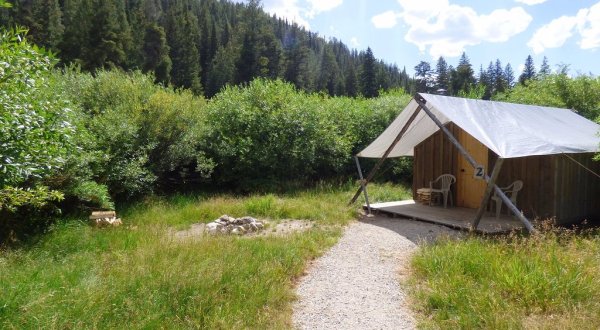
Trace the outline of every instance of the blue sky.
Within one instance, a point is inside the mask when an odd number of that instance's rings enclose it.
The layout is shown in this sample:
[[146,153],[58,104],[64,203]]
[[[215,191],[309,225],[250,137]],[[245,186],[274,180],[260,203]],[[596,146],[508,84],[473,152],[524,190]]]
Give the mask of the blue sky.
[[571,74],[584,73],[600,74],[600,0],[499,0],[495,1],[449,0],[262,0],[263,8],[270,13],[292,20],[325,37],[336,37],[351,47],[363,50],[370,46],[377,58],[406,67],[407,71],[412,74],[414,66],[421,60],[430,62],[433,67],[439,56],[444,56],[448,63],[455,66],[462,51],[466,52],[477,72],[481,63],[485,68],[490,61],[499,58],[505,66],[509,62],[518,76],[527,55],[531,54],[537,68],[546,55],[553,70],[557,64],[569,64]]

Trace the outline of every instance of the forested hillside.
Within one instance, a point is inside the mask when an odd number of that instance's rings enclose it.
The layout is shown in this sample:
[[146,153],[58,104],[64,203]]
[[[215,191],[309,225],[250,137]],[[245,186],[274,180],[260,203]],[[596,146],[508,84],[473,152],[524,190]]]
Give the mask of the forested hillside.
[[139,69],[145,72],[154,72],[158,82],[191,89],[195,93],[211,97],[227,84],[247,83],[257,77],[281,78],[308,92],[322,91],[332,95],[340,95],[373,97],[382,89],[404,87],[407,91],[411,83],[405,71],[376,59],[370,49],[360,52],[350,49],[337,39],[328,40],[293,23],[265,14],[258,0],[244,4],[215,0],[138,0],[116,1],[90,0],[14,0],[12,9],[0,10],[0,23],[6,26],[20,25],[29,29],[29,40],[57,53],[63,65],[76,63],[85,71],[93,72],[101,68]]

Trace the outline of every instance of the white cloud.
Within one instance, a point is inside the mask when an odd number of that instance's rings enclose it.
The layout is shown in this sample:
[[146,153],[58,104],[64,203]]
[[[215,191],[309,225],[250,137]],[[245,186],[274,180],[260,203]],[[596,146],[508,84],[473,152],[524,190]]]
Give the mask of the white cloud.
[[357,48],[361,45],[360,44],[357,38],[358,37],[353,37],[350,39],[350,43],[352,47]]
[[264,10],[271,14],[277,15],[279,17],[284,18],[303,26],[308,29],[310,26],[308,20],[312,19],[318,14],[332,10],[343,4],[343,0],[263,0],[263,6]]
[[586,18],[579,21],[578,28],[581,38],[579,44],[581,49],[594,49],[600,47],[600,2],[599,2],[586,11]]
[[384,29],[387,28],[391,28],[397,25],[397,22],[398,16],[395,12],[390,10],[375,16],[371,19],[372,22],[376,28]]
[[579,10],[576,16],[563,16],[553,20],[537,30],[527,44],[537,54],[542,53],[545,49],[562,47],[565,42],[577,33],[581,39],[577,42],[581,49],[595,49],[600,47],[600,2],[591,7]]
[[555,19],[548,24],[543,26],[537,30],[527,44],[534,52],[536,54],[542,53],[545,49],[561,47],[573,34],[573,30],[577,24],[577,17],[563,16],[562,17]]
[[339,6],[343,3],[343,0],[306,0],[310,6],[307,15],[310,18],[314,18],[315,15],[332,10]]
[[268,12],[277,16],[278,17],[287,19],[298,24],[308,29],[311,27],[308,22],[303,16],[304,9],[299,5],[297,0],[270,0],[264,2],[264,9]]
[[[453,57],[458,56],[465,51],[465,47],[479,44],[483,42],[505,42],[513,36],[526,30],[533,18],[522,7],[516,7],[509,10],[503,9],[495,10],[487,15],[480,14],[470,7],[450,4],[448,0],[433,0],[429,1],[417,0],[398,0],[403,10],[398,13],[386,13],[376,16],[379,26],[393,27],[391,18],[401,18],[407,25],[409,29],[404,39],[418,46],[423,53],[428,50],[430,55],[434,58],[441,56]],[[375,16],[372,21],[376,24]]]
[[545,2],[548,0],[514,0],[517,2],[523,3],[530,6],[540,4]]

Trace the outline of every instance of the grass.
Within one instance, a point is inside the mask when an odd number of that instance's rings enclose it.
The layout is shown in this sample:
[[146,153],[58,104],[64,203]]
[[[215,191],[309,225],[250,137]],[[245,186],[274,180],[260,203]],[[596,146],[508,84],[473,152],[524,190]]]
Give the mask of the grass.
[[592,233],[581,235],[567,231],[549,230],[538,236],[528,237],[513,236],[500,238],[470,237],[464,240],[447,240],[423,247],[413,258],[412,293],[422,317],[422,328],[463,329],[593,329],[600,329],[600,248],[600,235]]
[[[64,220],[54,225],[46,235],[36,242],[14,250],[0,251],[0,328],[11,329],[34,328],[147,328],[290,328],[291,304],[294,300],[293,283],[302,273],[307,261],[318,256],[335,243],[341,232],[341,226],[356,218],[356,206],[345,206],[356,187],[350,184],[339,186],[323,184],[314,189],[281,195],[272,194],[245,196],[220,195],[176,196],[168,198],[155,197],[118,211],[126,224],[120,228],[94,229],[81,220]],[[168,233],[174,228],[183,229],[194,223],[211,221],[223,214],[237,216],[248,215],[273,221],[289,218],[312,220],[315,224],[312,229],[284,237],[272,236],[256,238],[213,237],[197,240],[178,240]],[[388,185],[371,185],[370,196],[373,200],[390,200],[410,197],[405,187]]]

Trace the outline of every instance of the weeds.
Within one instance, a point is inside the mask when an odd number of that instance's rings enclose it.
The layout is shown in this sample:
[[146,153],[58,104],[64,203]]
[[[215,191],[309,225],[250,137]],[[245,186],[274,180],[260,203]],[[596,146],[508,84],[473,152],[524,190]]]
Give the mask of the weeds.
[[[0,251],[0,328],[122,328],[125,324],[130,328],[290,328],[291,304],[294,298],[292,283],[302,272],[308,260],[315,258],[336,241],[341,232],[341,226],[355,218],[357,205],[346,206],[356,186],[320,184],[317,188],[280,195],[270,194],[265,195],[237,196],[222,194],[163,198],[153,197],[118,212],[126,224],[121,228],[93,229],[80,220],[65,220],[52,227],[51,231],[38,241],[22,248],[9,251]],[[196,222],[209,222],[223,214],[237,216],[248,215],[273,221],[290,218],[311,220],[324,225],[286,236],[271,236],[243,239],[232,237],[209,237],[199,240],[178,240],[168,233],[174,228],[183,229]],[[376,199],[386,196],[406,196],[406,188],[389,185],[373,185],[372,196]]]
[[423,316],[423,326],[429,328],[492,328],[497,329],[522,328],[600,328],[600,280],[597,275],[600,270],[600,236],[592,232],[577,234],[573,231],[545,227],[540,235],[525,237],[516,234],[501,238],[471,237],[465,240],[447,240],[422,248],[413,259],[413,292]]

